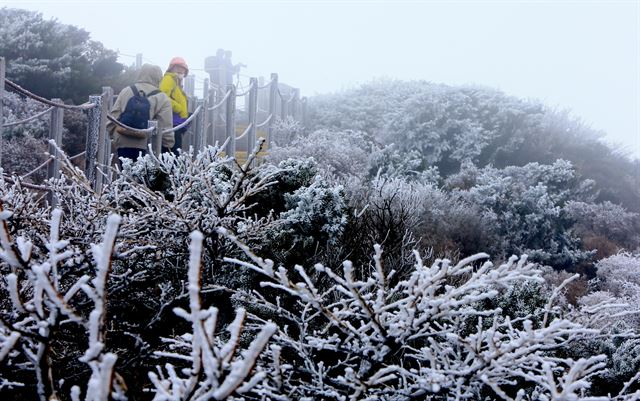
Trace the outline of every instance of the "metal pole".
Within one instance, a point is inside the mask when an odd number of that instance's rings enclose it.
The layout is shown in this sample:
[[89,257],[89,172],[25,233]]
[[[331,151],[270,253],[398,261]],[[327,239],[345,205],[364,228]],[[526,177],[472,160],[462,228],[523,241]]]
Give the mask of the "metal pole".
[[137,53],[136,56],[136,69],[140,69],[143,63],[143,57],[142,53]]
[[148,128],[153,128],[150,134],[152,139],[152,150],[156,158],[160,156],[162,149],[162,138],[163,134],[159,131],[158,126],[158,122],[155,120],[148,120]]
[[88,97],[90,103],[95,103],[97,106],[88,110],[88,122],[87,127],[86,142],[85,146],[86,150],[85,157],[85,175],[94,188],[96,187],[96,165],[99,159],[97,157],[99,144],[98,142],[100,135],[102,111],[102,96],[98,95],[92,95]]
[[[56,108],[51,111],[50,118],[49,139],[54,141],[56,145],[49,143],[48,148],[49,154],[54,158],[49,164],[47,170],[47,178],[52,178],[56,179],[60,178],[60,170],[59,153],[57,148],[62,146],[62,136],[63,126],[64,110],[61,108]],[[52,208],[58,204],[58,201],[51,191],[47,196],[47,198]],[[56,103],[63,103],[61,99],[55,98],[51,100]]]
[[272,73],[271,78],[272,82],[270,87],[269,104],[269,111],[271,119],[268,124],[268,133],[267,144],[268,149],[272,148],[271,147],[274,130],[274,123],[276,116],[276,103],[278,88],[278,73]]
[[235,85],[232,84],[227,86],[227,91],[231,92],[228,97],[226,103],[226,138],[228,141],[225,150],[226,155],[230,157],[235,157],[236,146],[235,117],[236,95],[236,90]]
[[3,128],[4,120],[3,107],[3,103],[5,83],[5,58],[0,56],[0,169],[2,165],[2,155],[4,147],[3,140]]
[[250,78],[250,82],[251,88],[248,97],[249,97],[248,108],[248,118],[249,130],[247,136],[247,157],[248,157],[253,148],[256,146],[256,128],[258,96],[258,82],[257,78]]

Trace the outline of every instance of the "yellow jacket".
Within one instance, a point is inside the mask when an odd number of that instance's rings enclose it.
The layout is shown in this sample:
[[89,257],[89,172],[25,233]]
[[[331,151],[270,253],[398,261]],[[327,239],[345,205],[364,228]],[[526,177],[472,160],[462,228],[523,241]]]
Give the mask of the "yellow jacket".
[[159,89],[163,92],[170,98],[172,107],[173,113],[177,114],[182,118],[186,118],[189,116],[187,102],[187,97],[186,95],[178,83],[178,79],[175,73],[170,72],[166,72],[163,77],[160,83]]

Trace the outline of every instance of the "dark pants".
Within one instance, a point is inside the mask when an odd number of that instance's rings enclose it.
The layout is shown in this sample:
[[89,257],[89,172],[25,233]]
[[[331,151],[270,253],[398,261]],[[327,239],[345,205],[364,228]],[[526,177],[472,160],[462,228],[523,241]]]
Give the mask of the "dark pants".
[[117,150],[118,158],[125,158],[130,159],[134,161],[142,154],[142,156],[146,155],[146,150],[135,148],[128,148],[124,147],[126,148],[118,148]]
[[187,131],[187,127],[181,129],[174,132],[175,139],[175,143],[172,149],[171,149],[173,153],[177,154],[177,150],[182,148],[182,138],[183,134]]

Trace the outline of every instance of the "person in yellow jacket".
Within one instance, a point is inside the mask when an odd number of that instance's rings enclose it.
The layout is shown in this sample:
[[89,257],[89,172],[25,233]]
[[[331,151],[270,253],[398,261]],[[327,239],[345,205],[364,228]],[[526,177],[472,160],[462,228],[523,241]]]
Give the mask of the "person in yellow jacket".
[[[166,94],[170,98],[173,114],[173,125],[174,127],[184,122],[189,117],[187,97],[183,89],[184,78],[188,75],[189,70],[186,61],[181,57],[174,57],[170,62],[169,66],[160,83],[159,89]],[[175,153],[182,147],[182,135],[188,129],[185,127],[175,132],[175,144],[171,149],[165,148],[163,152],[170,150]]]

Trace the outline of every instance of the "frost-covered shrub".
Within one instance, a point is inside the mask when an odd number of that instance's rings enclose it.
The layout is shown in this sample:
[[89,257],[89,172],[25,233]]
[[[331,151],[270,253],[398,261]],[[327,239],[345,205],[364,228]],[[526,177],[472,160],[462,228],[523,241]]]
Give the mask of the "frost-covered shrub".
[[[318,177],[316,164],[309,160],[285,160],[277,166],[264,164],[253,169],[220,157],[219,148],[210,148],[198,155],[163,155],[159,160],[149,156],[134,163],[128,162],[102,193],[95,193],[80,171],[63,160],[64,177],[49,184],[61,210],[52,213],[35,192],[0,179],[2,205],[0,235],[0,390],[11,398],[74,399],[106,399],[188,399],[185,394],[231,400],[274,399],[433,399],[578,399],[605,394],[588,389],[595,374],[601,374],[606,359],[593,350],[571,358],[565,351],[577,342],[607,336],[603,322],[617,314],[621,307],[598,303],[571,310],[555,291],[534,293],[543,280],[539,269],[516,257],[495,265],[484,261],[488,255],[478,254],[454,263],[411,251],[418,242],[406,235],[397,247],[399,257],[387,258],[377,245],[372,259],[364,260],[344,237],[353,232],[348,223],[365,219],[367,209],[347,209],[348,192]],[[432,208],[440,213],[447,210],[449,195],[431,185],[380,176],[368,197],[394,214],[404,211],[407,226],[420,228],[420,214]],[[274,227],[290,225],[301,232],[308,229],[327,237],[325,246],[307,247],[290,268],[278,266],[251,253],[253,247],[279,254],[291,246],[274,240]],[[352,251],[359,261],[326,262],[329,251],[342,256]],[[627,373],[634,360],[628,352],[628,359],[617,371]],[[285,190],[278,196],[260,198],[279,185]],[[270,201],[281,210],[266,212]],[[543,296],[546,302],[543,309],[536,307]],[[628,327],[617,332],[629,335]]]
[[614,247],[624,247],[630,250],[634,250],[640,246],[640,219],[638,213],[629,212],[623,207],[607,201],[602,203],[591,203],[575,201],[569,201],[566,206],[566,209],[572,218],[576,219],[576,227],[581,236],[593,243],[598,239],[602,242],[604,240],[611,241]]
[[[11,175],[21,176],[31,172],[37,167],[47,160],[48,147],[45,141],[36,139],[28,133],[17,137],[3,140],[3,150],[2,167],[4,172]],[[26,182],[41,182],[46,176],[46,168],[37,171],[25,178]]]
[[[296,266],[294,272],[254,255],[245,248],[251,262],[230,259],[226,260],[262,274],[262,285],[280,292],[280,296],[238,292],[235,297],[259,317],[266,311],[277,314],[284,323],[272,338],[278,347],[279,362],[275,365],[277,377],[268,380],[260,393],[275,397],[282,392],[296,399],[313,399],[319,396],[334,399],[368,399],[391,400],[416,398],[435,400],[462,399],[514,399],[522,400],[581,399],[589,389],[591,375],[602,372],[604,357],[593,355],[589,358],[573,359],[553,353],[568,344],[597,333],[549,313],[555,294],[544,300],[546,307],[536,309],[543,314],[537,323],[531,321],[532,315],[526,311],[517,317],[510,316],[498,308],[477,308],[480,303],[497,298],[500,288],[529,283],[543,283],[540,273],[522,259],[513,258],[505,265],[495,266],[488,262],[475,266],[485,255],[476,255],[454,264],[447,260],[437,260],[430,266],[423,265],[421,257],[415,252],[415,264],[402,279],[394,278],[395,271],[386,269],[380,247],[376,247],[373,262],[366,267],[357,267],[348,261],[335,268],[320,264],[310,267]],[[464,326],[470,318],[479,322],[474,326]]]
[[551,165],[543,165],[532,163],[522,167],[511,166],[504,169],[486,168],[475,170],[475,178],[472,169],[466,171],[464,180],[453,178],[457,182],[465,182],[464,187],[455,192],[465,201],[480,208],[482,212],[483,224],[492,231],[493,235],[498,241],[491,249],[494,253],[506,256],[513,254],[526,253],[536,261],[556,267],[566,268],[589,258],[591,254],[582,250],[579,239],[572,231],[574,221],[564,207],[569,200],[589,199],[591,182],[577,179],[571,163],[560,160]]
[[283,147],[275,147],[270,151],[269,160],[276,163],[289,158],[300,159],[311,157],[315,160],[318,166],[330,174],[338,176],[363,176],[369,173],[369,158],[376,147],[371,137],[362,132],[352,131],[339,132],[326,130],[319,130],[311,133],[307,136],[295,138],[292,142]]
[[595,180],[599,193],[599,200],[622,204],[631,211],[640,211],[640,191],[637,180],[638,162],[600,142],[601,133],[595,131],[568,112],[545,106],[539,102],[514,98],[494,89],[475,86],[450,86],[421,81],[406,82],[394,80],[372,81],[354,89],[330,95],[316,96],[309,100],[309,129],[361,130],[373,135],[382,146],[393,144],[406,159],[413,159],[415,153],[420,163],[416,170],[437,167],[442,177],[457,173],[461,165],[469,161],[481,167],[491,165],[499,169],[512,165],[521,166],[534,162],[548,165],[559,159],[570,160],[581,176]]
[[304,128],[299,121],[290,116],[288,116],[284,119],[277,118],[273,126],[272,146],[286,146],[292,143],[296,139],[300,137],[304,133]]
[[[110,324],[111,351],[117,354],[125,367],[120,371],[136,383],[146,382],[144,371],[154,360],[153,349],[158,346],[160,336],[170,336],[175,330],[186,329],[186,322],[172,315],[172,308],[183,305],[187,300],[184,296],[188,239],[191,231],[198,230],[204,234],[202,288],[202,301],[217,307],[219,323],[223,325],[234,319],[228,294],[232,289],[252,286],[252,275],[231,271],[221,263],[223,257],[238,255],[238,251],[216,233],[218,227],[233,229],[243,241],[260,249],[268,245],[275,254],[288,250],[292,243],[283,244],[268,237],[269,227],[282,225],[279,215],[287,212],[289,207],[296,212],[288,216],[294,235],[296,229],[294,221],[319,223],[325,214],[312,202],[300,208],[294,198],[313,200],[313,194],[323,201],[323,195],[338,196],[333,187],[315,184],[315,166],[307,161],[290,161],[281,163],[281,167],[265,164],[251,170],[248,165],[240,169],[229,159],[221,158],[217,148],[210,148],[196,156],[186,153],[179,156],[163,155],[159,160],[149,156],[134,163],[125,160],[122,171],[99,194],[94,192],[82,173],[65,161],[62,179],[48,183],[65,215],[60,224],[60,237],[69,238],[70,246],[76,250],[65,271],[67,280],[77,280],[86,272],[92,260],[88,248],[90,244],[99,242],[108,213],[118,213],[121,217],[118,242],[111,267],[113,275],[109,283],[109,315],[116,317]],[[0,179],[0,194],[4,207],[14,212],[6,222],[12,235],[31,238],[34,245],[31,252],[33,258],[47,258],[48,212],[38,193]],[[84,371],[74,354],[84,345],[78,343],[83,338],[63,330],[56,339],[61,348],[54,349],[60,359],[61,370],[56,380],[65,378],[67,373]],[[337,234],[334,230],[339,220],[326,220],[327,227],[308,225],[304,228],[326,234],[327,240]],[[255,206],[261,196],[278,183],[289,189],[260,199],[261,210]],[[145,386],[135,386],[130,390],[134,397],[140,397]],[[2,302],[1,316],[11,313],[11,306]],[[281,207],[277,214],[265,211],[279,202]],[[289,203],[284,197],[289,195],[294,196]]]
[[[640,311],[640,255],[624,253],[620,253],[601,260],[596,265],[597,271],[598,287],[599,289],[610,293],[621,301],[627,303],[631,306],[631,310]],[[640,328],[640,314],[629,315],[625,320],[636,328]]]
[[295,233],[294,236],[304,236],[311,240],[316,241],[324,238],[329,244],[337,242],[346,222],[346,205],[344,197],[344,191],[342,187],[330,187],[321,177],[316,177],[316,179],[310,186],[301,188],[292,193],[285,196],[287,211],[280,215],[282,227],[281,233]]

